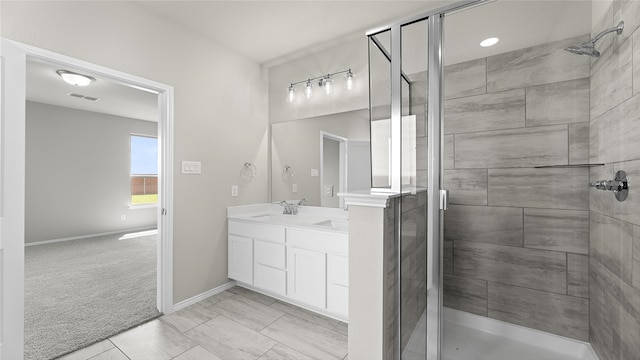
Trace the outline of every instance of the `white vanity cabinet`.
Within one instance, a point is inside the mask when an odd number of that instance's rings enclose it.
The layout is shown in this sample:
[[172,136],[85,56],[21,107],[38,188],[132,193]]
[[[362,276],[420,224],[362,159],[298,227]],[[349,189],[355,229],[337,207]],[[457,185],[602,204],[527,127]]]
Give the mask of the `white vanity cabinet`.
[[[348,232],[344,229],[348,226],[347,219],[339,218],[332,220],[323,216],[285,215],[269,213],[250,212],[246,214],[232,214],[228,219],[228,238],[229,244],[228,277],[235,280],[241,285],[317,312],[344,320],[348,320]],[[336,226],[343,226],[337,231]]]
[[277,294],[286,294],[286,265],[285,228],[281,226],[248,222],[229,219],[228,228],[228,277],[243,283],[256,286]]

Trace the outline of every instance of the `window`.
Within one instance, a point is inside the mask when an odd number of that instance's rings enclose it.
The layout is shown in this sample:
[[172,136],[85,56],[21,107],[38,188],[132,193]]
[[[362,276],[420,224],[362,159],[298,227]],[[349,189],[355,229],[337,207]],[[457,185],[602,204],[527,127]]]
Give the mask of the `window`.
[[135,135],[131,135],[131,167],[130,171],[131,185],[131,205],[154,204],[158,202],[158,146],[157,137]]

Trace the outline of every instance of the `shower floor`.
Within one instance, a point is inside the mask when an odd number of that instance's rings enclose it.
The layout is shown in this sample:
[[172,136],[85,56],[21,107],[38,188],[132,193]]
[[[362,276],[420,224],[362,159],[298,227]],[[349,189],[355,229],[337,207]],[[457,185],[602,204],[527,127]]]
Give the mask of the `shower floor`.
[[[599,360],[587,344],[546,333],[481,317],[471,314],[445,308],[444,315],[444,337],[442,353],[442,360],[541,360]],[[412,335],[403,353],[402,360],[424,360],[426,318],[424,312],[416,331]]]
[[445,322],[444,327],[444,348],[442,360],[511,360],[515,359],[522,360],[582,360],[583,358],[579,355],[573,356],[558,352],[531,344],[517,341],[464,326]]

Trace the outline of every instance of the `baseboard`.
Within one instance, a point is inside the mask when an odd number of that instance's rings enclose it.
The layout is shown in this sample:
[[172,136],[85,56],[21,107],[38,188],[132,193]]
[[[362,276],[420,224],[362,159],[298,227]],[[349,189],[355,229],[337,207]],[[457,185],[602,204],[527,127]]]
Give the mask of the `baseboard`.
[[554,350],[559,353],[569,356],[575,356],[580,353],[581,360],[599,360],[589,343],[525,327],[454,309],[445,307],[443,317],[445,323],[452,323],[468,327],[507,338],[516,341]]
[[201,301],[212,296],[222,292],[235,286],[237,282],[233,281],[230,281],[226,283],[215,288],[202,293],[180,302],[173,305],[173,311],[175,312]]
[[135,232],[149,230],[156,228],[152,226],[147,226],[143,227],[128,229],[124,229],[116,231],[84,235],[64,238],[25,243],[25,246],[31,246],[47,244],[67,241],[98,237],[103,236],[111,235],[120,233]]

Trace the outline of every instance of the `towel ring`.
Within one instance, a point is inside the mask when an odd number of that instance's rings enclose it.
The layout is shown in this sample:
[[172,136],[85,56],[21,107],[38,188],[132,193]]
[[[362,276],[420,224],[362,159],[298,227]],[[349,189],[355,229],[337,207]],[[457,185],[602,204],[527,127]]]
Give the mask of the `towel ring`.
[[246,180],[250,180],[254,178],[256,175],[257,170],[255,166],[252,163],[246,162],[243,168],[240,173],[242,179]]
[[294,175],[294,171],[292,167],[288,165],[285,165],[282,172],[282,177],[285,181],[291,179]]

